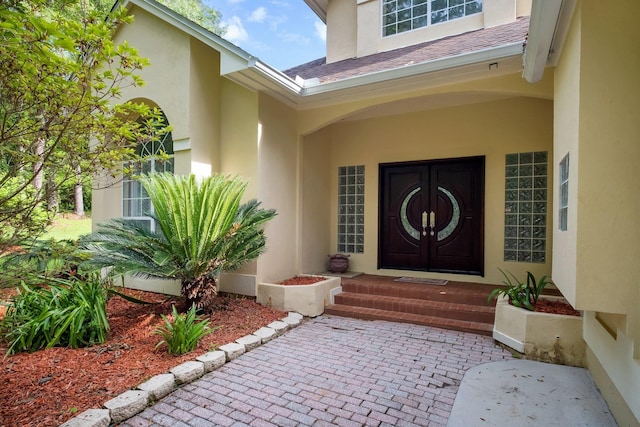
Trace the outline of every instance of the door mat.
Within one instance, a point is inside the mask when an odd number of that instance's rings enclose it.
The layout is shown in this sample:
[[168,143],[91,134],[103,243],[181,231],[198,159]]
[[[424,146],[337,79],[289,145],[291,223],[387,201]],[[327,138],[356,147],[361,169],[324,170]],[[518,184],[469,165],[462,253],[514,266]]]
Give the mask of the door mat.
[[448,284],[448,280],[441,279],[421,278],[411,277],[407,277],[403,276],[393,280],[397,282],[414,283],[425,284],[436,285],[440,285],[440,286]]
[[359,276],[363,274],[362,272],[354,272],[348,271],[344,273],[335,273],[327,271],[319,273],[315,275],[326,276],[336,277],[347,278],[353,278]]

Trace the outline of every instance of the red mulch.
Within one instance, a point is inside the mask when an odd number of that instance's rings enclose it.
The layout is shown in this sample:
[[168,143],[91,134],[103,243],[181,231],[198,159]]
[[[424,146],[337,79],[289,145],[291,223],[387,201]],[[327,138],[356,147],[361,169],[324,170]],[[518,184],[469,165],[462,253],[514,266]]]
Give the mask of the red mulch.
[[[89,408],[100,408],[104,402],[173,367],[248,334],[287,315],[280,311],[258,305],[254,300],[247,298],[219,297],[223,309],[212,312],[210,326],[221,325],[219,329],[202,339],[195,351],[181,356],[168,355],[164,346],[154,350],[161,337],[151,333],[163,323],[160,314],[169,314],[174,303],[180,308],[181,298],[133,290],[123,291],[139,299],[159,303],[152,305],[136,305],[118,297],[110,298],[107,308],[111,330],[108,341],[102,345],[80,349],[54,348],[33,353],[20,353],[0,360],[0,426],[56,426]],[[0,354],[5,355],[6,344],[0,344]],[[4,290],[0,295],[0,301],[8,294]]]
[[316,276],[296,276],[277,283],[283,285],[287,286],[298,285],[308,285],[320,282],[328,279],[326,277]]
[[557,314],[561,314],[575,316],[579,316],[582,314],[576,310],[570,305],[562,301],[555,300],[539,299],[536,303],[534,307],[536,312],[540,312]]

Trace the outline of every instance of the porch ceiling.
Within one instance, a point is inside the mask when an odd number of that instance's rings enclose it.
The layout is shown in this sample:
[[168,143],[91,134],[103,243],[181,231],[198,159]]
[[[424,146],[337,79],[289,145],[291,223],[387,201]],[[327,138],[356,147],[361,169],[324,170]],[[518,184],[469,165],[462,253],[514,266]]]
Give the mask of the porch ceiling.
[[398,115],[439,109],[451,107],[496,101],[506,99],[513,97],[512,95],[497,94],[491,93],[448,93],[414,98],[410,98],[369,107],[359,111],[342,119],[342,121],[354,121],[394,115]]

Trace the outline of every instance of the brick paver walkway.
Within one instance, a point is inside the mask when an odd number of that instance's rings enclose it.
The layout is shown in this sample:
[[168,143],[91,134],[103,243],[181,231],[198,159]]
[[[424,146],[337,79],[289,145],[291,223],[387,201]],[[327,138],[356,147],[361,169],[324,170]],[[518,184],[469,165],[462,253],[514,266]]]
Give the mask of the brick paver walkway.
[[489,337],[422,326],[381,321],[366,321],[325,315],[310,320],[282,336],[244,355],[196,381],[177,390],[136,416],[124,422],[121,426],[297,426],[301,425],[324,426],[445,426],[460,382],[467,369],[482,363],[510,359],[512,355],[496,345]]

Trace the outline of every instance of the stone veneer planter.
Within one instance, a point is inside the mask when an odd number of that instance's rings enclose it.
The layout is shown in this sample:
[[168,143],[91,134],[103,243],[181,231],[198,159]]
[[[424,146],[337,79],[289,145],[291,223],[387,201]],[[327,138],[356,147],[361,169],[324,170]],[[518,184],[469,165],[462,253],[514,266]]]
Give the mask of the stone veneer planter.
[[[506,298],[500,297],[496,303],[495,320],[493,338],[521,353],[525,354],[528,358],[545,362],[575,366],[585,366],[585,351],[586,347],[582,334],[583,317],[555,314],[534,312],[516,307],[509,304]],[[550,299],[559,299],[551,297],[544,297]]]
[[284,311],[294,311],[306,316],[315,317],[322,314],[327,305],[333,304],[334,299],[334,295],[342,291],[341,284],[341,279],[338,277],[328,277],[327,279],[310,285],[284,285],[272,283],[258,283],[256,299],[258,303]]

